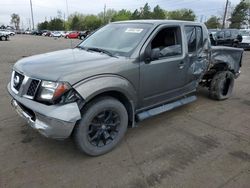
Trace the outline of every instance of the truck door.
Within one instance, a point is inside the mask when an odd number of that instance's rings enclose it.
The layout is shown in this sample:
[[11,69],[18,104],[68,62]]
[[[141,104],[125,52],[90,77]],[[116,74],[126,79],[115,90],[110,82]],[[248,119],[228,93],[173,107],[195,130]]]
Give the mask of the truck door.
[[[152,106],[171,99],[183,94],[183,93],[187,91],[183,89],[186,83],[186,75],[187,71],[186,60],[185,54],[183,48],[184,44],[183,37],[183,33],[180,26],[161,26],[154,32],[143,47],[141,53],[143,57],[140,63],[140,96],[142,107],[147,107]],[[144,57],[147,52],[156,57]]]
[[185,26],[185,31],[187,44],[188,52],[188,69],[187,74],[186,81],[193,86],[194,90],[198,85],[207,68],[209,62],[208,49],[208,40],[205,40],[205,37],[202,35],[209,35],[201,29],[203,28],[199,26]]

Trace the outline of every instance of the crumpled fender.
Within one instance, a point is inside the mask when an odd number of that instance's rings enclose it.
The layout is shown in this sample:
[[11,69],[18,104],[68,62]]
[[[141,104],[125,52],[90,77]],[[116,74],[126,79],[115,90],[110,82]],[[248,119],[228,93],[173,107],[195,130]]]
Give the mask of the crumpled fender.
[[136,90],[132,84],[126,79],[122,77],[117,75],[106,74],[104,75],[98,75],[84,80],[78,83],[73,86],[77,92],[81,95],[83,99],[87,102],[93,98],[94,97],[100,94],[105,92],[114,91],[122,93],[130,102],[133,102],[133,106],[137,104],[137,95]]
[[211,56],[210,67],[212,67],[217,64],[219,63],[223,63],[227,64],[229,69],[234,71],[235,73],[239,72],[240,66],[241,68],[241,63],[242,57],[244,50],[240,48],[227,47],[221,46],[212,46],[211,51]]

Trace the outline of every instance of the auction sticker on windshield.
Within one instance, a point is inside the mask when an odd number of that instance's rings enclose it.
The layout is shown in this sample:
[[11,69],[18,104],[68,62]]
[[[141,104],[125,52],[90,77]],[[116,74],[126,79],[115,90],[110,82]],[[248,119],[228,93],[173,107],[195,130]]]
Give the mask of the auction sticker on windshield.
[[125,32],[130,33],[141,33],[143,30],[144,29],[138,28],[127,28]]

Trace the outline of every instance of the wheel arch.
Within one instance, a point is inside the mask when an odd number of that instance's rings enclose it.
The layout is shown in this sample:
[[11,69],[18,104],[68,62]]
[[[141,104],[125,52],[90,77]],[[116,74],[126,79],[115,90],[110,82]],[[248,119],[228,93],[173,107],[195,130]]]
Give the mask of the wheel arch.
[[230,70],[230,66],[229,63],[225,62],[219,62],[215,64],[209,69],[215,69],[217,71],[221,71]]
[[128,113],[129,121],[129,125],[133,127],[134,127],[135,120],[134,122],[135,113],[135,109],[137,104],[137,97],[135,88],[134,88],[130,82],[122,77],[116,76],[111,75],[113,76],[108,75],[110,76],[100,76],[83,81],[75,85],[74,87],[76,90],[82,97],[85,101],[86,104],[98,98],[106,96],[109,96],[114,98],[121,102],[125,107]]

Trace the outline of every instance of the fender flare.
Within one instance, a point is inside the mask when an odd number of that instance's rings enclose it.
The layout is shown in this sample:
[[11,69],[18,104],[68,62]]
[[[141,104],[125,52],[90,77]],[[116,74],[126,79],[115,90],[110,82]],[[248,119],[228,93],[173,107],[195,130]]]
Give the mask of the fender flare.
[[116,75],[99,75],[97,76],[91,77],[81,81],[74,85],[73,86],[76,91],[82,96],[85,101],[88,101],[93,98],[93,97],[105,92],[112,91],[116,91],[121,93],[125,95],[128,99],[133,101],[136,105],[137,101],[137,95],[135,87],[126,79],[120,76]]
[[81,81],[74,85],[73,86],[73,87],[81,96],[84,100],[85,103],[87,103],[94,98],[99,95],[106,93],[113,92],[117,92],[121,94],[126,98],[126,102],[130,103],[129,104],[128,110],[130,122],[132,123],[130,124],[133,128],[135,125],[135,109],[137,105],[137,95],[135,87],[126,79],[120,76],[116,75],[99,75],[97,76],[91,77]]
[[137,105],[137,93],[135,87],[126,79],[120,76],[116,75],[112,75],[108,74],[110,75],[100,75],[88,78],[77,83],[77,84],[73,85],[73,87],[81,96],[86,104],[88,102],[97,96],[108,92],[117,92],[121,94],[125,97],[126,97],[127,101],[130,105],[129,112],[130,119],[132,122],[132,126],[134,126],[134,121],[135,109]]

